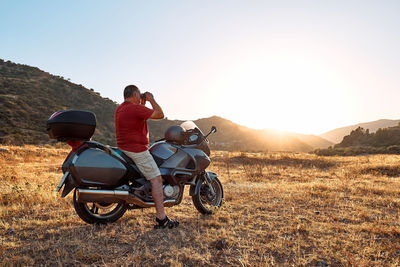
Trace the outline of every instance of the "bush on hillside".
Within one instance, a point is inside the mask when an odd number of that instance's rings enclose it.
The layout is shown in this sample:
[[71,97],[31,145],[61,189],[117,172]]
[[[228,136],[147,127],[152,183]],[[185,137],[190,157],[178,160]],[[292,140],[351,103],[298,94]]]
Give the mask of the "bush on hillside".
[[325,149],[318,149],[314,151],[317,155],[330,156],[338,155],[339,156],[347,156],[367,154],[400,154],[400,126],[391,127],[382,129],[378,129],[376,133],[370,133],[369,131],[359,127],[343,138],[342,142],[332,147]]

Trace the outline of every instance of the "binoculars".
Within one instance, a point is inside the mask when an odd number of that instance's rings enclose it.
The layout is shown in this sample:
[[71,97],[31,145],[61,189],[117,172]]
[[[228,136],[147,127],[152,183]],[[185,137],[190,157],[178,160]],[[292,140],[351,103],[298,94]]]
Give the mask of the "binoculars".
[[143,93],[140,95],[141,99],[146,99],[145,93]]

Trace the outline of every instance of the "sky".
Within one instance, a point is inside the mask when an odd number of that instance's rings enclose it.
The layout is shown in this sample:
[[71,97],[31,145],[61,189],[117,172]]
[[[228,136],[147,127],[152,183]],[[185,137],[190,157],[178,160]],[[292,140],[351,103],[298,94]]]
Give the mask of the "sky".
[[310,134],[320,134],[339,127],[381,119],[399,119],[400,75],[400,1],[339,0],[335,1],[274,1],[238,0],[104,1],[99,0],[71,1],[28,1],[0,0],[0,58],[37,67],[54,75],[58,75],[89,88],[119,103],[123,102],[123,88],[129,84],[135,84],[143,91],[151,91],[169,119],[192,120],[216,115],[248,127],[259,129],[275,129]]

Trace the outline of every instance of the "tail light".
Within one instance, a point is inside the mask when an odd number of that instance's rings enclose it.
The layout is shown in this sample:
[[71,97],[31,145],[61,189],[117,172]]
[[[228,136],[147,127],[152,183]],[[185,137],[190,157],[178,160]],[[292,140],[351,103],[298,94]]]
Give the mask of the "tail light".
[[67,144],[71,146],[72,150],[72,152],[75,152],[82,144],[82,142],[80,141],[67,141]]

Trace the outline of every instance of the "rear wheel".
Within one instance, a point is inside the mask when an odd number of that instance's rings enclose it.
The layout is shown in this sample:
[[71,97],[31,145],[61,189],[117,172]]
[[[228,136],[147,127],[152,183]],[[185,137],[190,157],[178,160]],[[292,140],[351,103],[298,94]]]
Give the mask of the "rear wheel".
[[86,202],[77,202],[76,190],[75,188],[73,200],[74,207],[79,217],[84,221],[90,224],[105,224],[114,222],[118,220],[126,212],[128,205],[119,203],[108,203]]
[[197,194],[192,195],[192,200],[194,205],[199,212],[203,214],[211,214],[222,205],[223,195],[223,188],[221,183],[218,178],[215,177],[212,181],[211,184],[214,190],[215,194],[212,193],[208,185],[204,182],[199,179],[196,185],[196,190]]

